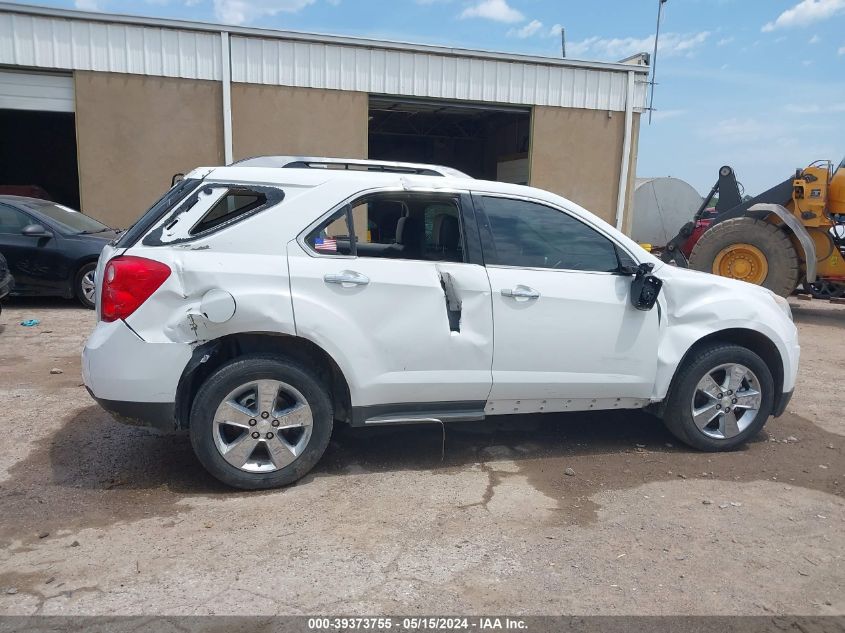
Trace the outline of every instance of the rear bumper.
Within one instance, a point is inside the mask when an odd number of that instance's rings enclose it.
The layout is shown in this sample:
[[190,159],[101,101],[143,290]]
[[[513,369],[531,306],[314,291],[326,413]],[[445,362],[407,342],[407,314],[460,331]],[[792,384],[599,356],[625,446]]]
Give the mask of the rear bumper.
[[773,417],[780,417],[784,413],[786,408],[791,400],[793,396],[794,390],[790,390],[790,391],[782,393],[778,397],[775,402],[774,407],[772,414]]
[[[100,321],[88,339],[82,353],[82,370],[84,383],[95,400],[117,417],[133,420],[159,428],[166,428],[172,425],[174,404],[179,380],[191,356],[192,349],[189,344],[171,343],[151,343],[143,340],[121,321],[107,322]],[[158,422],[164,418],[168,422]]]
[[175,404],[171,402],[138,402],[109,400],[96,397],[89,387],[88,392],[96,402],[119,422],[128,425],[150,427],[163,431],[170,432],[178,430],[178,426],[175,417]]

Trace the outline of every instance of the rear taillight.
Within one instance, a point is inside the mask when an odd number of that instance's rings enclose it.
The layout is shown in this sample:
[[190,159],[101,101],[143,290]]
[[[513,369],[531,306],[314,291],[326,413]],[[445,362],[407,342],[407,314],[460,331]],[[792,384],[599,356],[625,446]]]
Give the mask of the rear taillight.
[[103,277],[100,308],[102,320],[108,322],[127,318],[155,292],[170,275],[171,269],[161,262],[133,256],[120,256],[109,261],[104,270]]

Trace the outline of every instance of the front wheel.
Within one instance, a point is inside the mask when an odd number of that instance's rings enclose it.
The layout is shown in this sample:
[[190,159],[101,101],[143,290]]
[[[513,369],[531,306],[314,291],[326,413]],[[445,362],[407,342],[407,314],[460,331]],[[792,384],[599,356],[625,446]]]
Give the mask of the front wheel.
[[197,393],[190,415],[190,437],[195,452],[199,460],[212,475],[227,485],[243,489],[265,489],[283,486],[295,482],[311,470],[323,454],[329,442],[333,424],[333,409],[327,391],[320,381],[302,366],[284,359],[262,356],[251,356],[235,360],[223,366],[210,376]]
[[774,381],[767,365],[757,354],[741,346],[730,344],[714,344],[701,350],[680,369],[670,392],[664,417],[665,425],[678,439],[695,448],[706,451],[724,451],[736,448],[758,433],[771,415],[774,403]]

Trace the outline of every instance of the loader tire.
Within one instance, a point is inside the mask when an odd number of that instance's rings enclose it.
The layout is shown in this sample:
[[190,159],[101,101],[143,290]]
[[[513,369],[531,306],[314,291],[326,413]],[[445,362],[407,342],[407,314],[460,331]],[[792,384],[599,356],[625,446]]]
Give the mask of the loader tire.
[[797,287],[800,272],[798,255],[787,233],[776,225],[749,217],[741,217],[720,222],[705,232],[697,242],[690,255],[690,268],[737,279],[760,285],[783,297],[789,296]]

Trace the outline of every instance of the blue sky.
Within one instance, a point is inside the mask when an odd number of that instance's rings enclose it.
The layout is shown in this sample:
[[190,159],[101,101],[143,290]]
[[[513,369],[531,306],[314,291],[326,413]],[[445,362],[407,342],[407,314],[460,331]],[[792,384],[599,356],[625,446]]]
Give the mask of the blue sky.
[[[838,162],[845,153],[845,0],[667,0],[664,11],[653,124],[641,126],[638,176],[677,176],[690,182],[704,195],[715,181],[719,165],[732,164],[749,193],[755,194],[783,180],[797,167],[822,158]],[[566,28],[568,57],[616,61],[634,52],[651,51],[658,0],[265,0],[41,0],[40,4],[102,11],[180,18],[427,43],[554,56],[560,56],[560,24]]]

